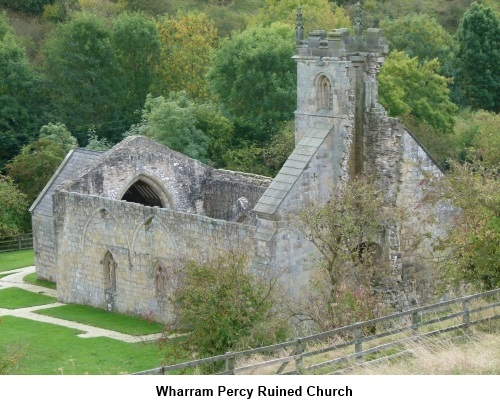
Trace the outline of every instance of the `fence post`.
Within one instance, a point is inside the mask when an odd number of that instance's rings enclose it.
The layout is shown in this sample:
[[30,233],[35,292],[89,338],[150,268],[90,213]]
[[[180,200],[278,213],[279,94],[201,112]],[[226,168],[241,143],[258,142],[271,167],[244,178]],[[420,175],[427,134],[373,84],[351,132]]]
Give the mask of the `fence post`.
[[413,339],[415,342],[418,338],[418,333],[419,335],[418,328],[418,311],[414,311],[411,315],[411,326]]
[[[354,329],[355,347],[355,351],[356,355],[355,357],[357,362],[362,362],[363,358],[362,354],[358,354],[362,352],[362,343],[361,339],[362,335],[362,331],[360,327],[356,326],[355,331]],[[361,324],[358,322],[354,325],[358,325]]]
[[235,356],[231,353],[233,352],[226,352],[225,368],[226,374],[234,375],[235,361]]
[[22,241],[21,237],[21,234],[18,234],[18,249],[19,251],[22,250],[22,246],[21,239]]
[[462,320],[463,324],[465,324],[464,329],[468,330],[470,319],[470,312],[469,303],[469,299],[468,297],[463,301],[462,305],[462,309],[463,313]]
[[304,350],[304,346],[303,342],[301,338],[297,338],[296,340],[295,353],[295,361],[296,371],[298,375],[303,374],[303,359],[302,354]]

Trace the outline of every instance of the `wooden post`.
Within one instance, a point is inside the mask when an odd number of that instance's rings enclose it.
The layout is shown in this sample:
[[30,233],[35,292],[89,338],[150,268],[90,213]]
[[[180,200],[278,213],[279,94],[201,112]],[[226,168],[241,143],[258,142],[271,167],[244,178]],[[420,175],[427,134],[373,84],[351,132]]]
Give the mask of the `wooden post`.
[[469,326],[470,318],[470,316],[469,299],[467,298],[463,301],[462,305],[462,309],[463,313],[462,320],[463,324],[465,324],[464,328],[467,330]]
[[411,324],[413,340],[416,341],[418,338],[418,311],[414,311],[411,315]]
[[296,339],[295,354],[295,361],[296,371],[298,375],[303,374],[303,370],[304,368],[303,363],[303,359],[302,354],[304,350],[304,346],[303,342],[301,338],[297,338],[299,339]]
[[18,249],[19,251],[22,250],[21,238],[21,234],[18,234]]
[[[357,326],[354,331],[355,343],[355,353],[357,354],[355,357],[357,362],[362,362],[363,358],[362,354],[358,354],[362,352],[362,341],[361,343],[362,332],[361,327]],[[355,325],[359,325],[359,322],[355,324]]]
[[235,361],[235,356],[231,353],[233,352],[226,352],[225,369],[226,372],[230,372],[226,374],[234,375]]

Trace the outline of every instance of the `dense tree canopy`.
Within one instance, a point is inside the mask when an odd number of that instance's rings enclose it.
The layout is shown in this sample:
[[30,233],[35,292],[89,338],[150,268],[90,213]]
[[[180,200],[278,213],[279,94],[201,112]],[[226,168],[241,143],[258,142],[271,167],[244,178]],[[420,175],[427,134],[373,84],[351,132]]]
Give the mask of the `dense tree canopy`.
[[267,27],[252,27],[233,37],[223,41],[220,47],[214,54],[209,75],[209,79],[213,89],[227,110],[233,117],[237,126],[237,135],[241,136],[245,134],[249,138],[257,140],[267,140],[280,124],[292,118],[296,103],[296,67],[292,59],[295,47],[294,30],[288,25],[277,23]]
[[66,155],[64,148],[58,142],[45,138],[33,142],[23,147],[20,154],[15,157],[11,162],[6,165],[7,171],[9,175],[15,182],[17,186],[27,197],[29,202],[33,202],[42,190]]
[[0,169],[4,166],[5,162],[14,156],[23,144],[27,142],[38,123],[40,112],[37,107],[38,97],[40,96],[39,87],[41,83],[41,79],[29,65],[24,49],[18,44],[13,31],[4,15],[0,14],[0,137],[2,144],[0,151]]
[[463,16],[457,33],[458,49],[458,64],[459,70],[458,81],[468,105],[474,108],[500,112],[500,18],[492,10],[477,3],[473,3]]
[[21,232],[27,215],[28,203],[26,195],[18,189],[10,178],[0,175],[0,238],[15,235]]
[[180,13],[175,17],[165,17],[159,21],[158,27],[162,43],[160,71],[161,79],[161,90],[164,95],[168,95],[168,92],[185,90],[192,99],[207,98],[209,93],[205,77],[210,59],[210,55],[217,43],[217,32],[213,24],[203,13],[191,12],[184,14]]
[[128,126],[137,122],[140,118],[139,113],[144,104],[147,95],[151,92],[156,79],[160,57],[160,42],[159,35],[156,25],[150,18],[138,13],[123,13],[114,20],[112,36],[112,44],[116,53],[124,88],[124,97],[121,101],[122,111],[124,121],[123,126]]
[[399,116],[410,114],[441,131],[452,131],[454,123],[454,118],[457,108],[449,99],[448,79],[438,74],[440,64],[437,59],[419,65],[417,57],[411,58],[404,52],[395,51],[388,56],[379,76],[379,88],[380,100],[392,116]]
[[95,126],[97,131],[110,138],[117,140],[128,127],[128,123],[122,122],[121,108],[120,101],[126,96],[120,68],[115,50],[112,44],[111,31],[102,18],[88,14],[77,14],[68,22],[60,25],[52,34],[45,45],[43,51],[44,61],[43,70],[49,81],[49,90],[53,105],[52,115],[58,120],[65,122],[71,132],[77,137],[80,144],[85,146],[86,142],[85,136],[87,131],[91,126]]

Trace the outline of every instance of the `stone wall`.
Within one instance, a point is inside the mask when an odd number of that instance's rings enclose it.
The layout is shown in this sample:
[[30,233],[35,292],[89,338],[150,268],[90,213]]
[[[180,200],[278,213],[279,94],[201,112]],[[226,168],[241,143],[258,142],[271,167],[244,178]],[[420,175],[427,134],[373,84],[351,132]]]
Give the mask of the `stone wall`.
[[38,278],[51,281],[56,283],[56,276],[55,271],[57,258],[56,241],[53,221],[53,217],[39,214],[37,213],[32,213],[32,222],[33,244],[35,255],[35,264]]
[[99,197],[66,192],[59,192],[54,195],[55,224],[58,256],[57,269],[58,295],[61,302],[73,302],[106,308],[104,259],[107,252],[111,253],[116,264],[116,284],[112,309],[120,312],[134,314],[158,320],[167,320],[169,313],[167,293],[161,297],[155,296],[154,275],[155,267],[159,264],[169,271],[174,261],[180,257],[200,257],[208,246],[227,245],[251,246],[255,230],[252,226],[228,222],[211,218]]

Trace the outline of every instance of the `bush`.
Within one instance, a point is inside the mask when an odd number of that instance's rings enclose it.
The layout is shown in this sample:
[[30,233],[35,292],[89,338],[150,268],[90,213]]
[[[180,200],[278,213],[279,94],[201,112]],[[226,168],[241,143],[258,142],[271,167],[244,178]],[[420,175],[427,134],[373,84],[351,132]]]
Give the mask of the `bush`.
[[277,315],[276,308],[278,301],[277,277],[255,275],[249,271],[249,257],[240,251],[232,249],[227,251],[219,251],[202,260],[190,259],[181,261],[181,265],[173,273],[175,286],[170,298],[173,306],[174,318],[167,327],[167,333],[186,333],[185,343],[191,352],[195,352],[201,357],[216,355],[246,347],[257,347],[273,343],[286,337],[286,323]]

